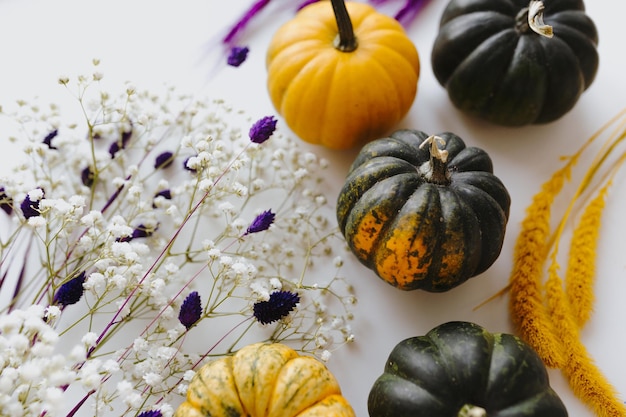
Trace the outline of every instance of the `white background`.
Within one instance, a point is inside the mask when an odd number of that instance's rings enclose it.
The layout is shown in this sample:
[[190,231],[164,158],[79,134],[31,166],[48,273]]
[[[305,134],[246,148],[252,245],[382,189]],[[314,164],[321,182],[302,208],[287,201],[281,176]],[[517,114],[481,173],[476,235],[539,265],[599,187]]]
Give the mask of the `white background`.
[[[453,108],[431,72],[429,55],[445,0],[433,0],[408,30],[421,55],[422,69],[416,101],[402,125],[433,133],[452,130],[469,144],[485,148],[494,160],[495,172],[506,185],[512,196],[511,214],[503,251],[496,263],[486,273],[447,293],[403,292],[384,283],[353,260],[349,260],[344,272],[355,286],[359,301],[353,326],[358,341],[349,348],[339,350],[328,365],[341,382],[344,393],[360,417],[367,416],[366,400],[370,387],[381,371],[390,349],[404,338],[421,334],[448,320],[470,320],[494,331],[511,332],[507,296],[499,298],[477,310],[473,308],[506,285],[510,274],[514,243],[527,206],[541,185],[560,166],[559,157],[572,153],[597,129],[626,105],[626,56],[624,52],[624,19],[626,4],[623,0],[589,0],[586,9],[600,30],[600,68],[594,83],[570,113],[552,124],[512,129],[488,125],[465,117]],[[258,117],[274,113],[265,89],[264,51],[274,30],[292,16],[294,0],[273,0],[263,14],[250,27],[245,40],[251,51],[248,61],[239,68],[220,66],[214,71],[215,60],[219,55],[215,42],[226,26],[237,18],[253,0],[109,0],[102,2],[91,0],[0,0],[0,105],[21,98],[29,99],[36,95],[51,101],[60,102],[65,94],[56,82],[60,74],[75,75],[89,70],[92,57],[102,59],[102,71],[109,80],[122,82],[128,80],[141,87],[158,89],[165,83],[176,85],[180,90],[222,98]],[[626,399],[626,361],[622,353],[626,335],[626,309],[623,302],[626,291],[626,222],[622,216],[626,202],[624,172],[619,177],[608,199],[599,248],[595,313],[582,332],[583,341],[607,377]],[[331,160],[330,181],[335,195],[357,150],[338,152],[302,144]],[[584,417],[594,415],[574,397],[559,371],[550,371],[551,380],[573,417]],[[13,155],[0,123],[0,167],[5,168]]]

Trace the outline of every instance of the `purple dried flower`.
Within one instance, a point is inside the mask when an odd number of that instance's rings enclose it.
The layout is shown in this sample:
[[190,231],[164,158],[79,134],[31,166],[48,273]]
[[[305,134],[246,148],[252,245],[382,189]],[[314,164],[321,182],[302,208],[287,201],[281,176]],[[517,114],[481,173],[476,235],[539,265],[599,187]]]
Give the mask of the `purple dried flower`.
[[[38,216],[41,214],[39,210],[39,204],[40,200],[32,201],[28,193],[25,198],[20,205],[20,208],[25,218],[27,219]],[[43,197],[43,189],[42,191],[42,199]]]
[[245,46],[243,47],[235,46],[230,49],[230,52],[227,58],[227,64],[234,67],[239,67],[247,58],[249,52],[249,48]]
[[202,310],[201,299],[197,291],[193,291],[186,297],[180,309],[178,318],[181,324],[183,324],[186,328],[188,330],[199,320],[202,314]]
[[50,149],[57,149],[56,147],[52,145],[52,141],[58,134],[58,129],[56,129],[52,131],[43,139],[43,143],[47,145],[49,148]]
[[119,242],[128,242],[136,238],[141,238],[148,237],[152,236],[154,232],[158,229],[158,226],[154,227],[149,227],[143,224],[140,224],[135,228],[130,236],[126,236],[115,239]]
[[133,231],[132,236],[134,238],[139,238],[148,237],[152,235],[156,230],[158,228],[149,228],[142,224],[138,225]]
[[[232,46],[244,31],[251,21],[254,18],[269,4],[270,0],[256,0],[249,8],[238,21],[233,24],[222,40],[223,44]],[[404,0],[404,4],[394,16],[404,27],[408,26],[419,14],[423,8],[430,0]],[[301,0],[296,7],[296,12],[310,4],[320,0]],[[383,6],[391,0],[369,0],[369,3],[376,7]]]
[[190,156],[186,158],[183,163],[183,168],[188,171],[192,173],[196,173],[197,171],[196,169],[189,167],[188,163],[192,156]]
[[155,160],[154,167],[156,169],[161,169],[169,167],[173,162],[173,153],[169,151],[165,151],[158,155]]
[[274,116],[267,116],[260,119],[252,125],[249,131],[249,136],[251,141],[255,143],[260,144],[266,141],[274,132],[276,128],[277,121]]
[[57,291],[54,297],[54,301],[64,307],[70,305],[77,303],[81,298],[84,291],[83,285],[85,281],[85,272],[83,271],[76,277],[61,285]]
[[157,410],[148,410],[150,411],[145,411],[139,414],[138,417],[162,417],[162,415],[161,411]]
[[239,33],[243,31],[251,19],[264,8],[268,4],[270,0],[258,0],[250,7],[240,19],[229,31],[222,40],[224,44],[231,44]]
[[81,172],[81,183],[87,187],[91,187],[93,184],[95,180],[95,175],[91,166],[89,166],[84,168]]
[[253,316],[262,324],[269,324],[279,320],[287,316],[296,306],[299,302],[300,298],[298,294],[287,291],[276,291],[270,294],[269,300],[265,301],[256,302],[253,307]]
[[404,6],[398,11],[394,17],[399,22],[406,27],[417,17],[423,8],[428,2],[430,0],[406,0]]
[[112,143],[109,148],[109,153],[112,159],[114,158],[116,153],[120,150],[125,148],[128,144],[132,136],[133,132],[132,123],[128,130],[123,131],[119,139]]
[[[165,199],[167,200],[171,200],[172,197],[171,192],[169,189],[163,189],[155,194],[153,198],[153,200],[155,200],[160,197]],[[156,204],[154,202],[151,207],[156,208]]]
[[244,235],[249,235],[247,234],[255,233],[267,230],[274,221],[275,219],[275,214],[270,209],[263,212],[256,217],[247,229]]
[[0,207],[3,211],[9,215],[11,215],[13,211],[13,202],[12,198],[7,195],[4,187],[0,187]]

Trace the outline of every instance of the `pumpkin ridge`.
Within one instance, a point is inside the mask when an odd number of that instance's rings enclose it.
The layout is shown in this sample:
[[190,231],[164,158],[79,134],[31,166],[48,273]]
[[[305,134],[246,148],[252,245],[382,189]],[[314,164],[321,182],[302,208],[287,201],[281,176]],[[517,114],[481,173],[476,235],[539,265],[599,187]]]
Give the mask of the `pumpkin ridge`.
[[[340,395],[341,391],[336,380],[325,365],[313,358],[305,356],[297,356],[288,360],[280,370],[276,377],[276,383],[273,390],[272,401],[276,398],[280,399],[280,405],[284,406],[290,406],[289,414],[285,414],[285,408],[277,409],[277,404],[270,400],[267,417],[294,417],[303,411],[330,395],[336,394]],[[297,407],[293,407],[294,399],[297,399]],[[296,384],[295,390],[291,389],[291,384]],[[315,384],[308,384],[311,380]],[[302,372],[307,370],[307,374]],[[319,383],[321,379],[324,383]],[[311,368],[316,368],[312,371],[311,372]],[[318,390],[311,390],[314,388]]]
[[[470,404],[483,407],[487,404],[483,394],[487,387],[495,339],[494,335],[488,332],[483,328],[473,323],[458,321],[452,321],[439,326],[425,335],[433,344],[439,354],[440,360],[449,378],[450,383],[447,388],[453,388],[457,392],[450,397],[457,399],[456,407],[459,411],[463,405]],[[469,355],[480,349],[481,341],[486,345],[480,350],[481,356],[477,359],[481,363],[462,363],[468,360]],[[455,369],[464,366],[469,366],[473,369],[465,369],[468,373],[457,379]],[[485,375],[479,375],[482,370]],[[458,356],[455,350],[459,349]]]
[[415,173],[415,169],[413,165],[401,159],[389,156],[369,160],[349,173],[340,193],[337,202],[337,217],[339,228],[345,232],[349,213],[353,211],[357,205],[362,211],[364,193],[378,182],[393,178],[398,175]]
[[499,85],[498,99],[493,101],[491,112],[517,113],[516,117],[510,119],[509,124],[520,125],[531,123],[539,119],[547,111],[545,106],[552,106],[552,101],[548,89],[550,81],[549,75],[540,63],[549,60],[543,46],[545,42],[536,39],[534,35],[520,36],[504,79]]
[[[546,96],[549,97],[549,106],[545,106],[535,123],[546,123],[555,120],[573,108],[581,95],[585,90],[585,79],[579,64],[579,60],[567,43],[561,37],[554,37],[547,42],[541,39],[547,63],[546,66],[546,71],[548,79],[548,87],[546,91]],[[563,53],[568,50],[568,54]]]
[[[436,186],[425,182],[422,186],[417,188],[405,201],[398,213],[385,228],[385,233],[380,235],[380,241],[384,245],[379,245],[374,256],[377,274],[392,285],[407,289],[424,288],[424,277],[429,276],[433,259],[433,254],[438,244],[440,237],[433,229],[437,226],[432,217],[439,217],[440,209],[440,197],[436,190]],[[398,252],[406,256],[398,260]],[[428,213],[428,218],[420,215],[424,213]]]
[[462,200],[466,201],[474,214],[478,223],[479,239],[481,249],[480,254],[480,260],[472,274],[475,275],[485,272],[495,261],[499,257],[503,244],[505,231],[499,227],[502,223],[507,224],[507,219],[502,208],[496,199],[483,190],[471,184],[452,182],[451,187],[457,194],[462,195]]
[[[283,99],[278,111],[289,121],[289,126],[295,131],[309,131],[310,127],[318,126],[330,110],[328,105],[321,108],[319,106],[305,105],[307,111],[291,111],[301,107],[294,103],[302,103],[303,97],[310,103],[327,102],[333,83],[334,75],[330,79],[324,76],[336,73],[337,63],[333,60],[329,60],[327,56],[331,56],[333,51],[313,55],[304,66],[300,67],[282,95]],[[320,62],[325,63],[329,61],[333,63],[333,67],[318,64]],[[324,133],[329,123],[323,125]],[[307,135],[303,135],[303,139],[309,139]],[[326,137],[323,132],[320,137]],[[335,134],[341,135],[342,131]]]
[[[598,66],[598,59],[596,50],[597,42],[593,42],[586,34],[575,27],[557,22],[553,22],[552,24],[560,39],[567,44],[570,50],[577,60],[579,68],[583,75],[585,82],[584,91],[590,86],[595,78]],[[594,56],[595,59],[589,59],[590,56]]]
[[[440,186],[439,193],[443,210],[441,223],[445,225],[435,254],[431,268],[436,267],[439,277],[433,281],[432,290],[437,291],[447,290],[465,281],[474,275],[482,258],[482,247],[480,240],[480,228],[478,219],[468,204],[459,195],[447,186]],[[451,225],[460,227],[451,229]]]
[[[501,31],[488,38],[478,45],[453,71],[446,84],[450,98],[457,107],[473,114],[482,114],[486,112],[490,103],[491,97],[496,94],[498,85],[504,76],[509,65],[513,54],[512,46],[518,43],[519,38],[514,29],[510,29]],[[465,92],[461,95],[456,91],[464,85]]]
[[[334,90],[337,80],[337,70],[340,61],[329,58],[333,53],[319,54],[318,62],[332,62],[328,65],[321,65],[311,62],[311,68],[317,66],[318,70],[309,70],[316,75],[306,74],[303,70],[292,82],[292,86],[297,86],[298,79],[300,76],[308,78],[312,78],[309,85],[309,90],[319,90],[317,96],[317,102],[322,103],[328,102],[330,96],[330,92]],[[329,106],[323,106],[317,120],[314,124],[318,124],[322,127],[320,133],[320,138],[324,138],[333,137],[334,133],[341,136],[344,132],[337,132],[337,126],[322,121],[331,119],[333,109]],[[299,116],[294,115],[294,125],[299,125],[297,123],[310,124],[312,120],[312,114],[301,112]],[[301,99],[310,100],[310,96],[306,93],[300,95]],[[326,146],[330,145],[324,139],[320,139],[322,145]],[[298,105],[294,104],[291,108],[299,108],[303,105],[301,101]],[[304,131],[304,126],[301,130]]]
[[[345,229],[346,235],[352,237],[349,242],[358,259],[368,267],[376,266],[376,259],[382,243],[388,238],[390,229],[394,228],[395,222],[400,216],[395,213],[401,213],[408,199],[405,195],[408,191],[412,192],[416,187],[415,183],[419,181],[419,177],[414,174],[399,174],[379,181],[365,191],[347,218],[346,224],[354,225],[354,231],[351,226]],[[369,245],[360,238],[368,232],[364,227],[371,221],[375,222],[368,229],[370,234],[363,237],[371,239]],[[368,217],[373,218],[368,221]]]

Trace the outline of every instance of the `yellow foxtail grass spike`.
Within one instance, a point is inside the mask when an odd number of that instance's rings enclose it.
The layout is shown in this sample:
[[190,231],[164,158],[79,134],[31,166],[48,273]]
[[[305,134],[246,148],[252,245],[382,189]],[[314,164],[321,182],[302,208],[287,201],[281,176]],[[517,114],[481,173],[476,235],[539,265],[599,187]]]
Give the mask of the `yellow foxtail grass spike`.
[[[557,350],[562,360],[559,367],[568,381],[574,393],[600,417],[626,417],[626,406],[618,397],[617,392],[595,364],[580,339],[579,329],[581,315],[590,314],[593,297],[593,277],[597,254],[595,250],[605,198],[614,176],[626,159],[626,152],[620,155],[615,162],[609,163],[609,158],[619,144],[626,136],[626,110],[600,129],[581,149],[576,155],[580,155],[581,151],[610,127],[612,123],[618,122],[618,125],[609,136],[587,170],[547,246],[552,247],[548,269],[548,276],[545,286],[545,304],[555,339],[559,341],[557,346],[539,346],[544,350],[550,348]],[[568,296],[558,272],[557,258],[564,228],[575,207],[592,186],[601,188],[583,213],[570,243],[570,259],[566,278],[570,279]],[[581,246],[593,247],[592,254],[587,254]],[[562,177],[561,171],[556,172],[555,177]],[[589,259],[583,261],[579,259],[589,255]],[[546,343],[543,339],[537,343]]]
[[565,357],[562,367],[562,371],[569,383],[575,395],[588,405],[598,417],[626,417],[626,406],[620,401],[614,388],[606,379],[593,360],[580,340],[578,326],[571,313],[569,304],[563,290],[563,284],[558,274],[558,265],[555,258],[557,252],[553,252],[552,263],[549,268],[546,290],[548,310],[553,323]]
[[577,158],[572,158],[567,165],[555,173],[550,180],[545,183],[528,208],[526,216],[522,223],[521,231],[515,246],[513,268],[510,279],[510,308],[513,321],[521,337],[534,348],[547,366],[552,367],[561,367],[564,359],[561,354],[561,350],[552,328],[552,324],[544,306],[542,294],[542,274],[549,247],[551,209],[556,195],[560,192]]
[[594,293],[593,289],[596,266],[596,252],[600,233],[601,219],[605,203],[605,198],[612,182],[608,181],[599,191],[597,195],[586,207],[575,229],[571,240],[565,277],[566,293],[574,321],[581,329],[586,323],[592,314],[594,301]]

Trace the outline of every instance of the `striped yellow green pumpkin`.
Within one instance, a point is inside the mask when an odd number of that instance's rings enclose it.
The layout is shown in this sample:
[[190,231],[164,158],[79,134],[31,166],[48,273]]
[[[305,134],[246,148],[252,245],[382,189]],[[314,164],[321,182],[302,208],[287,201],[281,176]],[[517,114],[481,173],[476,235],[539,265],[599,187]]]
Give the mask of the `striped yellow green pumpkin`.
[[286,345],[280,344],[257,343],[246,346],[233,355],[217,359],[202,366],[190,382],[186,399],[175,412],[173,417],[355,417],[354,410],[341,393],[340,387],[336,379],[323,363],[313,357],[301,355]]

